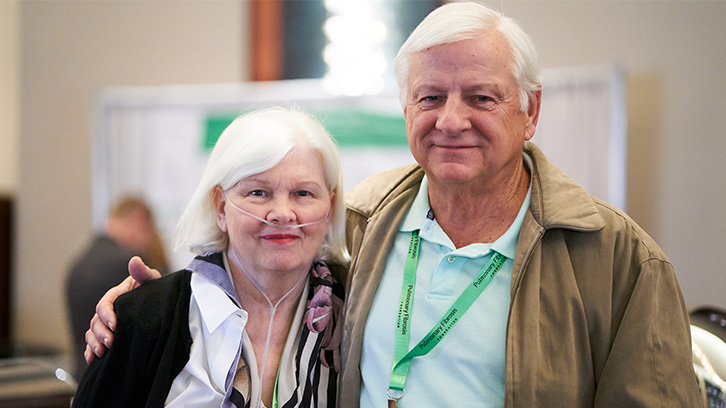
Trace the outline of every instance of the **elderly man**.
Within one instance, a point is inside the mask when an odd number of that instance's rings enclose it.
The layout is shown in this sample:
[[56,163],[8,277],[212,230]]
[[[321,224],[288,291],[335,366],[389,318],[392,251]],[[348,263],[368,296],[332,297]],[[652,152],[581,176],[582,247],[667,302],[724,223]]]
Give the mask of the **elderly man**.
[[[417,27],[400,50],[394,65],[400,89],[409,145],[418,165],[387,171],[363,182],[348,194],[348,235],[352,259],[346,281],[347,297],[338,406],[390,407],[469,406],[542,407],[629,406],[697,407],[701,405],[692,366],[687,312],[671,263],[654,241],[623,212],[589,195],[552,164],[530,140],[535,133],[541,97],[538,61],[530,39],[515,22],[484,6],[472,3],[453,3],[436,9]],[[112,334],[95,317],[91,327],[98,338],[110,340]],[[113,322],[111,305],[104,303],[102,321]],[[103,346],[91,335],[89,345],[102,355]],[[106,302],[134,282],[128,282],[106,296]],[[141,277],[149,272],[140,266]]]

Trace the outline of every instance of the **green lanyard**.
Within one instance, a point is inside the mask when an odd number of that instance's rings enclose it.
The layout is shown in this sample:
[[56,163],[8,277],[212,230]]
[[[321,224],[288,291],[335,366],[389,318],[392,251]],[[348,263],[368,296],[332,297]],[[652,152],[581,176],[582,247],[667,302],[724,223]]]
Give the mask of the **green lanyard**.
[[[413,349],[408,350],[410,331],[410,322],[420,244],[419,230],[413,230],[406,260],[396,328],[394,363],[388,392],[389,402],[389,407],[395,407],[397,400],[403,397],[406,379],[413,358],[425,355],[429,352],[442,340],[478,297],[493,278],[505,262],[506,257],[496,252],[492,258],[444,314],[439,321]],[[392,397],[391,391],[398,395]]]

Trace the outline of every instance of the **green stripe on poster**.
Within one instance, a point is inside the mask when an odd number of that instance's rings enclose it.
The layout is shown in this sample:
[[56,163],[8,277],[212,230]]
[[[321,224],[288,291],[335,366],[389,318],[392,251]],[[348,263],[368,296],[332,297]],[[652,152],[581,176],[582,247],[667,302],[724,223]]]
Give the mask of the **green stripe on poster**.
[[[389,115],[376,112],[356,110],[324,110],[326,111],[311,111],[332,135],[340,147],[372,146],[381,147],[407,147],[407,140],[405,134],[405,122],[403,116]],[[202,146],[204,150],[211,150],[224,129],[236,118],[239,114],[217,114],[207,116],[205,122],[205,132],[203,136]]]

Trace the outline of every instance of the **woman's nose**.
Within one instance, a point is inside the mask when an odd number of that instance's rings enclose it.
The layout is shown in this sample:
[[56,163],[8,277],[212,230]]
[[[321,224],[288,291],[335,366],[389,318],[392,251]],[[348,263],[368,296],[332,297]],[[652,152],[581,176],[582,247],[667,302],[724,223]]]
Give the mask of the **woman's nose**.
[[283,224],[287,224],[292,222],[296,220],[296,214],[290,200],[284,199],[277,199],[272,202],[272,206],[269,211],[266,218],[269,221],[278,223]]

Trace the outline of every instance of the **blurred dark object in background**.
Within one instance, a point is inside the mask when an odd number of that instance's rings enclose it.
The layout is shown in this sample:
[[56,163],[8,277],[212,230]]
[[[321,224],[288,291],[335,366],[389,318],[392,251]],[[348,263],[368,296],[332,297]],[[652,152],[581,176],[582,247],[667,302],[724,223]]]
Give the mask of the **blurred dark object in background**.
[[5,343],[1,343],[0,348],[0,408],[68,408],[75,393],[76,381],[66,370],[60,368],[62,361],[58,350],[40,346],[30,346]]
[[12,227],[13,221],[12,217],[13,211],[13,201],[11,197],[4,196],[0,198],[0,343],[9,341],[10,337],[11,318],[10,301],[10,285],[12,257]]
[[725,342],[726,342],[726,310],[721,309],[709,306],[704,306],[695,309],[690,312],[690,316],[691,324],[702,328],[712,333]]

